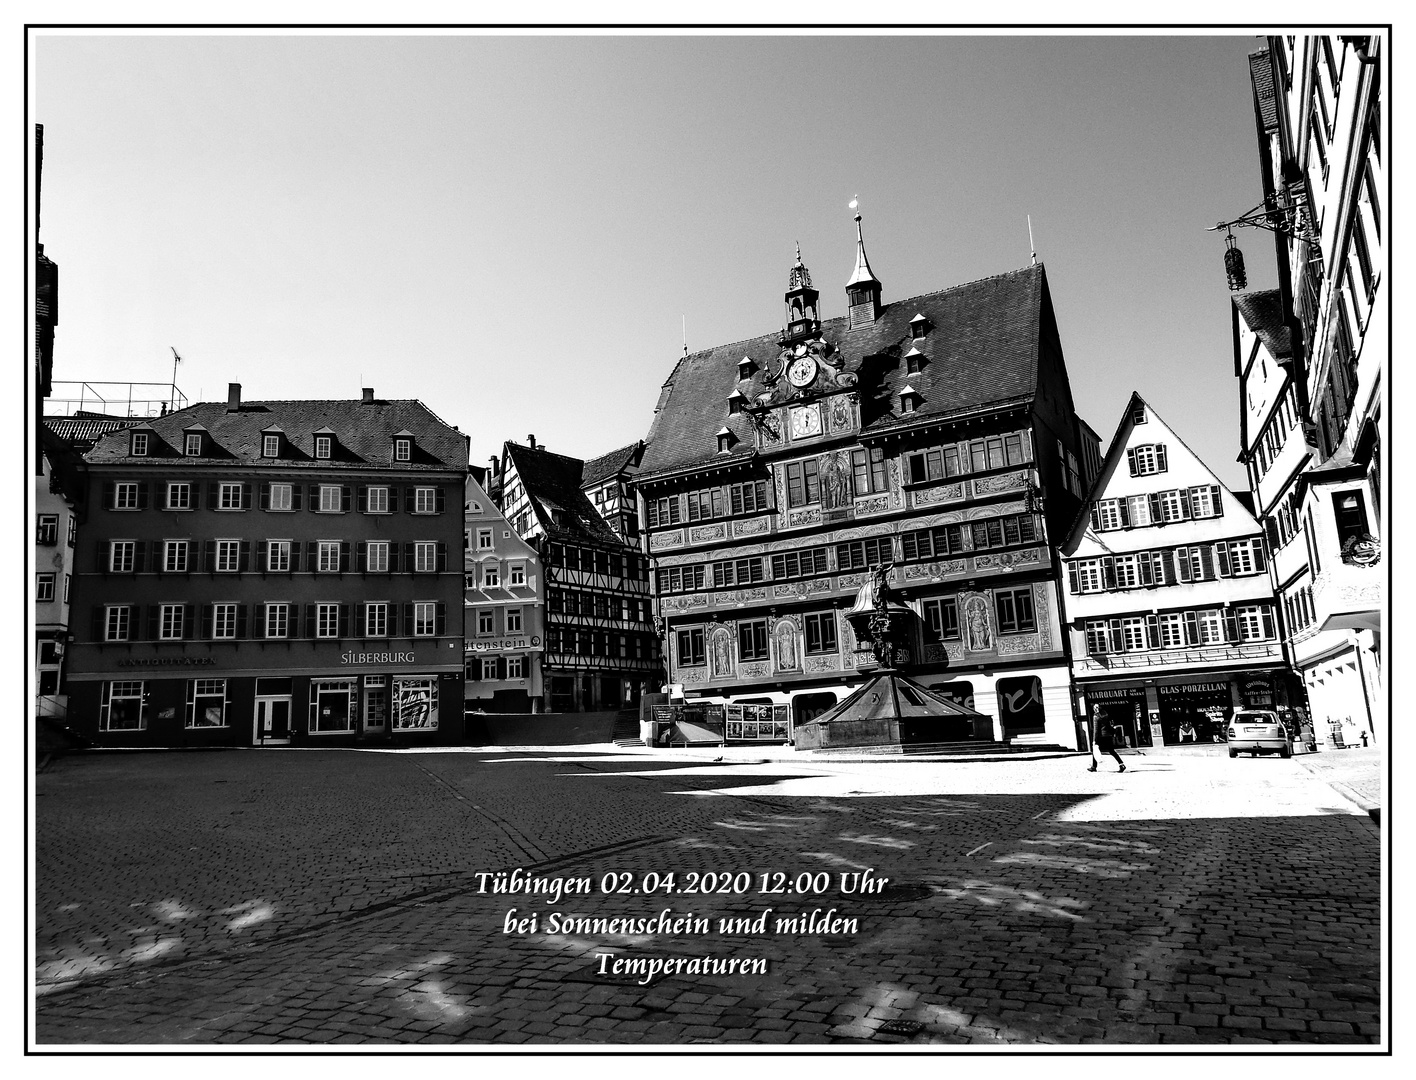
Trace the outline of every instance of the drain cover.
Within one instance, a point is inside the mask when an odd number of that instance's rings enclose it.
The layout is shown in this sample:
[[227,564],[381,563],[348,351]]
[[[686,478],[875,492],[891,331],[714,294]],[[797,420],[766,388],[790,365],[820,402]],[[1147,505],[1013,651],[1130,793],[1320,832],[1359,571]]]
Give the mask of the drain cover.
[[888,886],[879,893],[865,894],[853,898],[862,902],[885,903],[894,903],[918,900],[931,896],[934,892],[929,886],[921,885],[900,884]]
[[884,1023],[877,1029],[876,1034],[904,1036],[911,1036],[920,1032],[923,1028],[923,1024],[917,1021],[898,1019],[894,1019]]

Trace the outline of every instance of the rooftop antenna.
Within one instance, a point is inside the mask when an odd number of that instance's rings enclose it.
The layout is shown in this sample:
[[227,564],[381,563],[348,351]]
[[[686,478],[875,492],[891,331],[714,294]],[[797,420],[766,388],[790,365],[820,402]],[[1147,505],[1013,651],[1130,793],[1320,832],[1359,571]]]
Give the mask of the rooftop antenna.
[[1036,266],[1037,260],[1037,254],[1033,234],[1030,213],[1027,217],[1031,255],[1031,264]]
[[177,366],[180,363],[181,359],[175,348],[170,346],[174,359],[173,373],[172,378],[169,411],[175,411],[175,399],[176,391],[175,382]]

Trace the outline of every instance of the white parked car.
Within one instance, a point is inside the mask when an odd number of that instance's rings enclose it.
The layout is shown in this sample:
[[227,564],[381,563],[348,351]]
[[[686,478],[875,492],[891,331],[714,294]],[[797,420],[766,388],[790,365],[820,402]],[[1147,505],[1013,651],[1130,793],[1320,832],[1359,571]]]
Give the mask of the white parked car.
[[1283,758],[1292,756],[1292,741],[1276,712],[1263,710],[1242,710],[1234,712],[1227,729],[1227,739],[1230,758],[1236,758],[1240,752],[1246,752],[1254,755],[1276,753]]

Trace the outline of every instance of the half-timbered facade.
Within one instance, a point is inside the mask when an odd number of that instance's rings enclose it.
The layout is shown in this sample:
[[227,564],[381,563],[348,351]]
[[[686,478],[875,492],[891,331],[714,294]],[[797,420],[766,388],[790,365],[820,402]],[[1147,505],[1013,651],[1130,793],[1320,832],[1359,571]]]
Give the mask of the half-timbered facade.
[[[636,545],[610,527],[582,488],[587,465],[578,459],[551,453],[532,439],[530,447],[508,442],[488,481],[489,493],[521,536],[537,546],[544,576],[545,628],[543,675],[547,707],[554,712],[624,709],[637,703],[646,689],[657,689],[663,675],[651,619],[647,561]],[[628,455],[596,478],[602,486],[625,483]]]
[[[1051,539],[1071,522],[1084,488],[1083,447],[1042,265],[885,305],[858,233],[855,271],[847,284],[847,316],[823,321],[809,273],[799,257],[789,276],[784,331],[684,356],[662,387],[638,482],[671,683],[688,699],[739,705],[788,705],[794,724],[818,715],[859,685],[867,654],[858,650],[844,615],[872,566],[889,564],[894,591],[918,616],[910,674],[993,717],[996,737],[1076,745]],[[772,739],[782,735],[776,724],[761,728]]]

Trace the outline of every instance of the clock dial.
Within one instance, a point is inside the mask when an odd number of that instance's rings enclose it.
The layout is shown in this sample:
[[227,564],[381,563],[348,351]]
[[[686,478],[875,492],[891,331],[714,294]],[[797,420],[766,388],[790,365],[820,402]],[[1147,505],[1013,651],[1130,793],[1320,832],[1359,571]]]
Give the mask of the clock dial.
[[788,379],[791,384],[799,388],[807,385],[813,381],[817,372],[817,362],[812,356],[804,356],[793,360],[788,369]]

